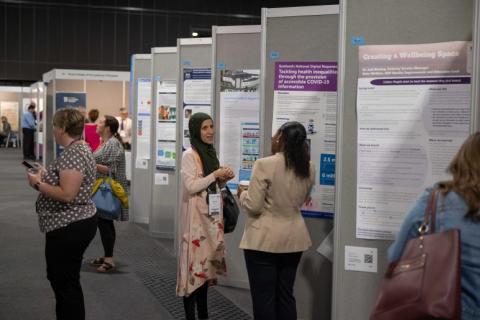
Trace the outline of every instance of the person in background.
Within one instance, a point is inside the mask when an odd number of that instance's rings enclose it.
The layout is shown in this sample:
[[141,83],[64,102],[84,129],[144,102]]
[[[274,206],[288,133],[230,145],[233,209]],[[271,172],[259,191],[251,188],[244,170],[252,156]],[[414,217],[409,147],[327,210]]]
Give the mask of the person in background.
[[88,113],[88,119],[87,117],[88,123],[96,123],[97,120],[99,116],[99,110],[97,109],[91,109]]
[[399,260],[408,241],[420,236],[418,229],[424,223],[424,213],[433,190],[438,190],[436,222],[436,233],[451,229],[460,229],[461,249],[461,287],[462,315],[461,319],[466,320],[480,319],[480,204],[480,132],[471,135],[463,144],[449,165],[448,170],[452,177],[450,180],[437,183],[433,188],[427,188],[419,198],[415,205],[406,216],[395,241],[388,250],[388,258],[390,262]]
[[36,122],[34,114],[36,106],[34,102],[31,102],[26,112],[23,114],[21,126],[22,126],[23,140],[23,158],[26,160],[36,160],[34,149],[34,136],[36,129]]
[[56,112],[53,118],[53,133],[56,143],[65,148],[46,169],[38,166],[36,171],[27,171],[27,175],[30,186],[39,192],[36,207],[41,232],[46,233],[45,253],[47,268],[47,277],[55,294],[56,302],[56,315],[58,320],[85,320],[84,298],[80,282],[80,271],[84,252],[94,237],[97,225],[96,208],[91,199],[92,188],[95,181],[95,161],[89,147],[81,140],[84,124],[84,118],[79,111],[72,108],[65,108]]
[[280,127],[272,139],[272,156],[257,160],[254,165],[249,187],[239,186],[238,193],[240,203],[247,214],[244,232],[240,245],[244,252],[252,298],[254,318],[258,320],[274,320],[278,319],[293,320],[297,319],[296,302],[293,291],[297,268],[303,252],[311,246],[310,237],[300,210],[303,204],[309,200],[315,177],[315,169],[310,160],[306,138],[307,134],[303,125],[297,122],[288,122]]
[[92,151],[94,151],[99,147],[100,143],[100,137],[98,133],[97,132],[97,126],[96,121],[98,120],[99,114],[99,110],[97,109],[91,109],[88,113],[88,119],[85,124],[84,134],[85,140],[90,146]]
[[2,145],[3,144],[5,140],[11,132],[11,126],[8,121],[7,117],[3,116],[1,118],[0,138],[0,145]]
[[226,274],[226,267],[224,255],[225,248],[223,226],[223,215],[220,204],[213,213],[207,202],[207,197],[220,193],[218,188],[234,177],[233,171],[229,168],[219,166],[219,161],[213,144],[215,133],[213,122],[210,116],[204,113],[196,113],[189,119],[190,141],[192,147],[184,152],[181,165],[182,189],[182,201],[180,213],[179,233],[179,251],[177,269],[177,282],[176,293],[183,298],[184,307],[187,320],[195,320],[195,307],[197,310],[199,319],[208,319],[207,297],[209,285],[215,284],[218,276]]
[[132,121],[128,116],[128,110],[125,108],[120,108],[120,116],[116,118],[119,124],[119,134],[123,141],[124,148],[129,151],[131,146],[132,126]]
[[[121,184],[125,191],[127,191],[126,169],[125,162],[125,153],[122,144],[122,139],[118,132],[119,124],[116,118],[112,116],[106,115],[99,122],[97,126],[97,133],[102,137],[102,143],[98,149],[94,152],[94,157],[96,161],[97,178],[101,178],[111,173],[112,178]],[[98,266],[97,271],[101,273],[111,272],[115,270],[115,265],[113,257],[113,253],[116,235],[115,227],[112,218],[100,212],[98,214],[98,227],[104,249],[104,256],[96,259],[89,263],[93,266]],[[122,208],[119,221],[129,221],[129,213],[128,208]]]

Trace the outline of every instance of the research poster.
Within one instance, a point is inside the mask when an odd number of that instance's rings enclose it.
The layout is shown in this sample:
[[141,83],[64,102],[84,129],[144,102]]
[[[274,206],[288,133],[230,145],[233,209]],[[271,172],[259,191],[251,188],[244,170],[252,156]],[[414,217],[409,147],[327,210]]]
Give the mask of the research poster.
[[228,182],[228,187],[234,191],[238,189],[238,182],[242,180],[250,180],[251,172],[253,164],[259,156],[259,115],[260,98],[258,89],[259,85],[259,70],[220,70],[220,124],[219,160],[222,165],[230,167],[235,173],[235,178]]
[[[55,96],[55,107],[57,111],[63,108],[75,108],[79,109],[86,114],[86,93],[80,92],[57,92]],[[55,144],[56,155],[58,156],[63,149],[59,144]],[[37,119],[42,122],[41,127],[43,133],[43,109],[42,111],[41,119]]]
[[359,47],[359,73],[357,95],[358,138],[357,143],[357,175],[356,234],[357,238],[372,239],[394,239],[403,221],[405,215],[425,188],[450,177],[446,174],[447,166],[469,133],[470,117],[470,76],[471,46],[469,42],[446,42],[440,43],[405,45],[380,45]]
[[157,80],[156,114],[156,121],[157,125],[156,132],[157,145],[156,156],[156,167],[159,169],[175,169],[176,149],[176,118],[177,114],[176,101],[176,81],[163,81]]
[[141,159],[146,160],[150,159],[150,143],[151,109],[152,104],[151,101],[151,78],[137,78],[137,124],[136,137],[137,149],[136,156],[137,160]]
[[18,132],[19,126],[18,127],[19,121],[19,106],[18,102],[12,101],[2,101],[0,104],[0,115],[1,117],[5,116],[7,118],[8,122],[11,126],[11,130],[17,132]]
[[211,68],[184,68],[183,73],[183,147],[184,151],[190,147],[188,123],[191,115],[195,113],[200,112],[211,114]]
[[310,147],[310,157],[316,168],[315,183],[311,195],[311,200],[302,207],[303,216],[331,218],[334,214],[335,184],[336,138],[337,94],[337,62],[275,62],[274,101],[273,112],[272,135],[276,133],[279,127],[289,121],[297,121],[303,124],[307,131],[307,141]]

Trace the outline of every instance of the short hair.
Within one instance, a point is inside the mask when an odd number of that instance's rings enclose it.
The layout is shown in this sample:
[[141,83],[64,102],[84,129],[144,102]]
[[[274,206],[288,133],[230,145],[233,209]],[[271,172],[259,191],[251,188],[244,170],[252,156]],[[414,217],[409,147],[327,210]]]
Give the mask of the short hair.
[[122,107],[118,110],[121,112],[128,112],[127,108],[123,107]]
[[29,110],[35,109],[36,107],[35,102],[34,104],[33,102],[29,104],[28,109]]
[[85,117],[82,115],[80,111],[74,108],[62,108],[55,113],[53,119],[53,125],[64,130],[70,137],[75,138],[81,138],[84,128]]
[[93,109],[88,112],[88,116],[91,121],[94,122],[98,119],[99,115],[99,110],[97,109]]

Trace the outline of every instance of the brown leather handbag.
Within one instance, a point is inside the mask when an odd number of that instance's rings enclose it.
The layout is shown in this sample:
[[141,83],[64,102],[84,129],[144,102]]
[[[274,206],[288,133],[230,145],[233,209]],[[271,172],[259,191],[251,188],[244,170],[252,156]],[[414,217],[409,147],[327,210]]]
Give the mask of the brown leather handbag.
[[438,192],[434,190],[431,195],[425,211],[424,223],[419,228],[420,236],[408,241],[400,260],[390,263],[383,280],[374,310],[370,316],[370,320],[421,320],[428,319],[461,320],[461,311],[460,256],[460,230],[452,229],[435,234],[436,196]]

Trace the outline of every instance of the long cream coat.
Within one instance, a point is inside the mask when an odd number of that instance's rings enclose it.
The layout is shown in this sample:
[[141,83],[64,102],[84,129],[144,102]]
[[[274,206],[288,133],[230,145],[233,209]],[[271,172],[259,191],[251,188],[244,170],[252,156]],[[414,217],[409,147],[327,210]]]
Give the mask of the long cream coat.
[[224,250],[223,213],[215,217],[209,215],[206,200],[207,193],[206,189],[215,179],[213,173],[204,177],[201,161],[194,149],[189,149],[183,153],[181,173],[182,179],[182,199],[179,232],[179,253],[177,275],[177,287],[176,291],[178,296],[188,296],[207,281],[215,281],[218,275],[225,275],[226,269]]
[[248,191],[243,192],[240,197],[240,204],[247,213],[247,217],[243,236],[240,244],[240,248],[276,253],[284,253],[306,251],[311,245],[311,240],[300,210],[303,204],[309,195],[315,179],[315,169],[313,163],[310,163],[310,178],[304,179],[297,178],[292,170],[286,170],[284,154],[280,152],[275,155],[260,159],[255,162]]

